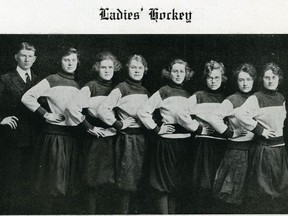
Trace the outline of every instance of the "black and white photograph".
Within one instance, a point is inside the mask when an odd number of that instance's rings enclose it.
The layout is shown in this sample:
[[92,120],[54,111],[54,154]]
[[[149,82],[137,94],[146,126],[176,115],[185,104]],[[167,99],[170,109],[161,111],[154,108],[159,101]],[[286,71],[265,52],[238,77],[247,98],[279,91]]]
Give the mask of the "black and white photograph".
[[271,3],[260,6],[255,3],[232,4],[225,1],[227,8],[215,9],[220,7],[197,1],[193,5],[184,0],[177,4],[171,0],[165,6],[163,1],[134,3],[90,2],[89,10],[85,11],[87,5],[76,1],[63,0],[57,4],[53,1],[45,1],[45,9],[37,3],[32,1],[13,10],[12,4],[5,5],[2,15],[4,21],[0,33],[0,137],[0,215],[50,215],[191,214],[288,214],[288,188],[288,129],[286,101],[288,97],[288,42],[287,23],[277,27],[287,16],[287,5],[271,7]]

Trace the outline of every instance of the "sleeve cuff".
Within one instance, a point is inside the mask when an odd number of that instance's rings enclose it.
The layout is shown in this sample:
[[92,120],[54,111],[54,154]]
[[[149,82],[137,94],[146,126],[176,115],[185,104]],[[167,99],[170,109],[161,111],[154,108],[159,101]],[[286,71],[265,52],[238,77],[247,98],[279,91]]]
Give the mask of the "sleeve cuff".
[[116,120],[114,124],[111,126],[113,127],[117,130],[120,131],[123,126],[123,123],[121,121],[117,120]]
[[44,116],[47,112],[47,110],[40,106],[41,107],[37,108],[35,112],[39,113],[40,115],[44,117]]
[[91,129],[93,129],[93,127],[85,118],[84,121],[83,120],[80,124],[88,130]]
[[232,138],[234,134],[233,130],[232,130],[227,127],[227,128],[222,134],[223,136],[228,138]]
[[199,135],[200,134],[202,133],[203,127],[203,126],[199,124],[198,128],[196,129],[194,133]]
[[160,132],[160,127],[158,126],[156,126],[153,130],[154,132],[158,134],[159,130]]
[[262,135],[262,134],[264,130],[263,126],[261,124],[257,123],[256,127],[252,130],[252,132],[258,135]]

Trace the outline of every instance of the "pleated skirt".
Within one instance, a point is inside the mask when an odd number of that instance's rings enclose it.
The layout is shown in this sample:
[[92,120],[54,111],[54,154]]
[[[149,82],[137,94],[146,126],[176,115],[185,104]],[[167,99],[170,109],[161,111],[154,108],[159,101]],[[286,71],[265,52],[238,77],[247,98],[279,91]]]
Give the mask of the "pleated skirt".
[[[249,148],[244,149],[228,148],[225,153],[224,157],[216,173],[213,189],[213,193],[214,197],[223,201],[227,203],[240,205],[243,201],[247,192],[247,177],[248,173],[251,169],[251,154],[253,153],[253,149],[254,143],[250,141],[244,143]],[[230,141],[231,145],[236,144],[235,142]]]
[[255,148],[252,165],[252,169],[248,180],[249,182],[248,187],[249,195],[254,199],[264,198],[269,199],[282,198],[287,199],[288,195],[288,160],[286,151],[285,146],[274,147],[263,145],[258,142]]

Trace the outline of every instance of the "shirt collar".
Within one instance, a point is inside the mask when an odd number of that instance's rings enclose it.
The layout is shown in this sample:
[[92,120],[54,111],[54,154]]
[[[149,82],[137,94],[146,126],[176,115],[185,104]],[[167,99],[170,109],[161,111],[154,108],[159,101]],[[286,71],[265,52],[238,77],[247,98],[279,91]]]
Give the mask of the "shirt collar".
[[26,83],[26,75],[25,75],[27,72],[31,80],[31,70],[29,69],[26,71],[22,69],[18,66],[17,66],[16,70],[24,82]]

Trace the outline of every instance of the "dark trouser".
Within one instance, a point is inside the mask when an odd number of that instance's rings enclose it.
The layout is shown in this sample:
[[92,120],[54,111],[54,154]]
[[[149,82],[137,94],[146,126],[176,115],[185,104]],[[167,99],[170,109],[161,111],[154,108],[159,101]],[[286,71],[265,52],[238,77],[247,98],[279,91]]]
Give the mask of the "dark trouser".
[[0,164],[1,186],[1,195],[2,193],[0,208],[0,213],[5,214],[30,214],[37,213],[37,205],[35,206],[35,202],[32,189],[33,180],[31,177],[32,173],[32,169],[33,147],[12,148],[5,143],[2,143],[0,154],[1,160]]

